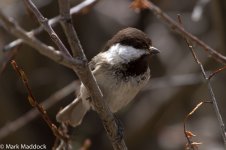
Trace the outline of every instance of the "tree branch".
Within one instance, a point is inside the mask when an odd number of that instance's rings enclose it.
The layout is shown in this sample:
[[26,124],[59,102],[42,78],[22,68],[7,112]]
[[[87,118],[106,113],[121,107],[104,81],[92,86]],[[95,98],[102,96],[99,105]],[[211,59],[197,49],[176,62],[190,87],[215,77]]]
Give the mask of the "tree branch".
[[34,48],[40,53],[43,55],[44,55],[58,63],[70,68],[72,68],[72,65],[81,64],[81,60],[71,59],[73,58],[68,57],[63,53],[60,51],[56,50],[52,47],[48,46],[40,41],[34,37],[27,35],[25,31],[11,18],[10,19],[8,18],[0,11],[0,17],[1,23],[6,30],[15,36],[22,39],[25,43]]
[[[82,12],[82,10],[89,8],[90,8],[96,4],[99,0],[86,0],[84,1],[70,9],[70,14],[78,14]],[[7,45],[3,47],[3,51],[9,51],[13,50],[13,48],[19,45],[24,42],[22,39],[18,39],[14,41],[13,41]],[[42,27],[44,26],[39,26],[39,27],[33,30],[26,33],[29,36],[33,36],[38,34],[42,32],[44,28]],[[60,17],[59,15],[51,19],[49,19],[49,23],[52,27],[57,25],[60,21]]]
[[50,25],[48,19],[44,17],[33,3],[31,0],[26,0],[24,1],[27,6],[36,17],[39,22],[44,28],[45,31],[47,31],[51,38],[54,43],[56,44],[60,51],[61,51],[67,55],[68,57],[72,57],[71,56],[69,52],[63,43],[55,32]]
[[[213,91],[213,90],[210,79],[211,79],[206,73],[204,68],[202,64],[196,54],[192,45],[192,44],[186,36],[182,37],[185,39],[186,43],[189,48],[189,49],[191,52],[195,61],[199,66],[203,75],[204,78],[208,87],[208,88],[211,98],[213,105],[214,110],[218,120],[219,125],[220,125],[222,137],[223,138],[225,149],[226,147],[226,137],[225,126],[220,112],[219,109],[215,95]],[[183,28],[182,23],[180,16],[178,16],[179,24],[180,22],[180,27]]]
[[[4,62],[3,63],[0,73],[1,75],[1,73],[4,69],[9,60],[11,60],[14,55],[17,51],[17,47],[21,45],[25,41],[21,38],[17,39],[18,40],[13,41],[7,45],[5,45],[2,49],[3,52],[9,52],[5,55],[8,55],[6,61]],[[78,14],[83,13],[84,8],[87,12],[87,8],[88,10],[96,4],[99,0],[86,0],[84,1],[70,9],[70,14]],[[44,26],[39,26],[39,27],[35,29],[30,31],[31,32],[27,32],[23,31],[30,37],[32,37],[42,32],[44,28],[42,27]],[[49,24],[52,26],[53,26],[57,25],[60,21],[60,17],[59,15],[49,20]],[[57,59],[57,57],[55,61],[61,60],[63,58]],[[70,67],[70,65],[64,64],[68,67]],[[54,55],[50,55],[53,56],[54,58]],[[40,49],[41,51],[43,50],[41,49]],[[42,51],[41,53],[43,54]]]
[[203,104],[211,103],[212,105],[212,101],[202,101],[198,103],[195,108],[194,107],[190,113],[185,116],[183,124],[184,134],[187,140],[187,143],[185,147],[186,150],[190,150],[190,149],[194,150],[198,150],[198,146],[203,143],[200,142],[195,142],[191,139],[195,136],[197,136],[191,132],[192,131],[187,130],[187,121],[190,117],[191,116],[195,113],[195,111],[199,109]]
[[73,26],[73,25],[70,13],[70,4],[68,0],[58,0],[59,6],[60,15],[61,19],[60,23],[63,28],[69,43],[72,50],[73,56],[76,57],[80,56],[84,57],[82,51],[77,51],[80,49],[82,49],[80,41],[77,40],[78,38],[77,34]]
[[[113,115],[108,107],[106,103],[98,92],[96,87],[91,87],[93,89],[90,89],[91,91],[96,90],[96,91],[92,97],[93,98],[92,103],[96,110],[102,120],[104,126],[115,150],[123,150],[127,149],[127,148],[123,139],[118,140],[118,125],[117,125]],[[58,0],[60,12],[62,18],[61,20],[61,24],[63,28],[68,40],[73,53],[74,57],[82,58],[85,57],[82,47],[79,40],[76,32],[73,26],[71,17],[69,12],[70,8],[69,0]],[[89,73],[89,76],[93,78],[89,68],[84,68],[84,70],[88,70],[85,72]],[[85,87],[88,88],[90,88],[89,87]]]
[[157,17],[159,19],[169,26],[171,26],[169,27],[179,33],[182,37],[186,37],[188,40],[192,41],[201,47],[212,57],[217,61],[221,63],[226,64],[226,56],[223,55],[218,52],[212,48],[195,36],[188,32],[175,21],[171,18],[158,7],[151,2],[149,0],[150,6],[149,4],[149,9],[154,12],[154,13]]
[[[39,115],[39,112],[34,108],[33,108],[22,116],[13,121],[9,123],[8,123],[0,129],[0,140],[6,137],[16,131],[22,127],[27,124],[34,119]],[[61,89],[57,91],[48,98],[41,103],[42,106],[46,108],[44,109],[48,109],[55,104],[68,95],[74,92],[79,87],[79,83],[75,81],[73,82],[72,82]]]
[[11,64],[15,71],[18,75],[22,81],[26,90],[27,90],[28,97],[27,98],[31,106],[37,110],[38,110],[42,118],[52,131],[53,135],[58,139],[62,141],[63,144],[64,142],[65,149],[69,149],[70,144],[69,143],[69,138],[68,134],[67,134],[63,132],[58,128],[57,127],[52,121],[46,111],[43,107],[43,106],[39,104],[35,97],[29,84],[27,76],[25,72],[17,65],[16,61],[12,60],[11,63]]
[[[124,141],[119,134],[119,128],[114,117],[103,98],[103,96],[99,87],[98,86],[96,81],[88,65],[88,62],[86,57],[80,44],[80,42],[73,27],[74,26],[69,26],[69,27],[72,32],[73,33],[66,33],[67,36],[67,34],[71,34],[71,35],[76,42],[69,41],[73,39],[68,39],[70,44],[74,43],[71,47],[76,55],[75,54],[75,58],[79,58],[79,60],[82,60],[82,64],[78,65],[77,64],[73,64],[73,69],[77,74],[87,89],[87,90],[90,94],[92,98],[92,103],[100,117],[111,141],[114,149],[117,150],[123,150],[127,149]],[[48,24],[48,20],[43,17],[42,15],[32,2],[31,0],[24,0],[28,7],[35,15],[39,21],[44,27],[44,28],[49,34],[54,42],[55,42],[59,49],[63,50],[65,53],[69,53],[65,47],[58,37],[57,35]],[[79,44],[80,45],[75,45],[75,44]]]

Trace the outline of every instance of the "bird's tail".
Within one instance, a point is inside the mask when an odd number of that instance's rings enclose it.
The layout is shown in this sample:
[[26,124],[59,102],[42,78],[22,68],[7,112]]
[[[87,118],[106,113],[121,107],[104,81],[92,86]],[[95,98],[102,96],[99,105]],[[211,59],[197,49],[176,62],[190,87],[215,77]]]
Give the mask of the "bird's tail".
[[56,117],[57,121],[59,122],[63,122],[68,123],[72,126],[75,127],[79,125],[82,121],[82,120],[89,108],[88,108],[82,103],[82,99],[78,97],[79,98],[77,98],[70,104],[60,111],[58,113]]

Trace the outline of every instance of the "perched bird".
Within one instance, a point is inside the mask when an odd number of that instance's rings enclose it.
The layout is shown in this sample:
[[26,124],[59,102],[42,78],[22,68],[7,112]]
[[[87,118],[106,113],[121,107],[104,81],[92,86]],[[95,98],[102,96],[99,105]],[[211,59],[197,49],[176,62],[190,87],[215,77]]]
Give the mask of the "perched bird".
[[[98,54],[90,61],[89,66],[93,73],[106,101],[111,111],[114,113],[121,109],[122,107],[127,105],[147,83],[150,77],[149,61],[151,56],[159,53],[159,50],[152,46],[151,39],[143,32],[135,28],[130,27],[125,29],[121,30],[117,33],[108,41],[103,50],[103,51]],[[80,92],[77,98],[63,109],[58,112],[57,117],[57,122],[68,122],[72,126],[76,126],[80,124],[83,118],[87,111],[94,108],[90,102],[91,98],[84,85],[81,83]]]

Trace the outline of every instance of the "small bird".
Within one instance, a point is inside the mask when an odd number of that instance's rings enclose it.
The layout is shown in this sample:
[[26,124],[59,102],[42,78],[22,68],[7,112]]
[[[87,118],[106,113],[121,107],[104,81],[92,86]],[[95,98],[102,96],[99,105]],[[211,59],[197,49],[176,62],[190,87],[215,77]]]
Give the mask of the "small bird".
[[[108,41],[103,50],[103,51],[98,54],[89,62],[89,66],[102,92],[104,97],[111,111],[114,113],[121,109],[123,107],[127,105],[148,82],[150,77],[149,61],[151,56],[160,53],[158,49],[152,46],[151,39],[143,32],[135,28],[130,27],[121,30],[117,33]],[[87,111],[94,108],[90,102],[91,98],[88,92],[83,84],[81,84],[80,91],[77,97],[73,102],[68,105],[63,109],[59,111],[56,117],[58,122],[66,122],[75,127],[80,124]]]

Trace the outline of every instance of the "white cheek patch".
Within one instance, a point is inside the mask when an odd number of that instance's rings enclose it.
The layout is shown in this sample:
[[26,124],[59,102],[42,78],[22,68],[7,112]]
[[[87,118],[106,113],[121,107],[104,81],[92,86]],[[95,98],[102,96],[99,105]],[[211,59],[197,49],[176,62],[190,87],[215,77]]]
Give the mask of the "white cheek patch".
[[122,45],[118,43],[119,44],[116,44],[112,46],[111,46],[109,50],[103,53],[103,56],[106,58],[108,62],[112,64],[112,63],[127,62],[131,60],[133,60],[140,57],[142,55],[146,53],[146,52],[147,51],[138,49],[131,47],[133,46],[128,46]]

